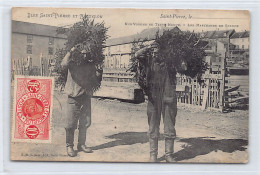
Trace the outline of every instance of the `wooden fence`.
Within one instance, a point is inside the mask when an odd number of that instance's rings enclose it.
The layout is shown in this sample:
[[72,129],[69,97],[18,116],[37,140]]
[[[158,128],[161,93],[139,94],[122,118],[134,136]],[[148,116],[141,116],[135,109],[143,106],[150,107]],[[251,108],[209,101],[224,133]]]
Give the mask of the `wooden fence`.
[[[218,63],[211,63],[209,69],[202,76],[200,82],[197,78],[192,78],[182,75],[177,75],[177,98],[178,102],[183,104],[197,107],[203,110],[206,109],[215,109],[223,111],[232,103],[236,102],[238,100],[242,101],[242,103],[249,98],[248,91],[248,80],[246,76],[243,80],[239,77],[228,77],[226,74],[225,60],[223,58],[222,61]],[[54,65],[50,63],[49,59],[41,57],[40,62],[40,66],[32,66],[32,58],[20,59],[16,59],[12,61],[12,80],[14,79],[14,75],[26,75],[51,76],[51,71],[50,67]],[[239,93],[237,95],[236,91],[238,87],[237,82],[242,83]]]
[[178,75],[177,78],[177,86],[182,85],[186,87],[184,91],[178,91],[178,88],[177,91],[177,98],[178,102],[200,107],[201,109],[212,108],[216,109],[223,110],[225,106],[224,95],[224,87],[225,81],[223,81],[223,78],[221,74],[204,74],[201,81],[198,81],[195,77],[194,79],[189,77]]
[[12,73],[12,82],[14,78],[14,75],[21,75],[44,76],[50,76],[51,73],[50,68],[50,63],[49,59],[44,57],[40,57],[40,65],[38,66],[33,66],[32,63],[32,58],[28,57],[29,58],[12,59],[11,71]]
[[179,91],[179,93],[177,89],[177,99],[179,103],[183,103],[193,105],[191,106],[196,106],[202,109],[203,110],[207,108],[212,109],[217,109],[223,111],[227,107],[227,103],[225,99],[225,84],[226,74],[225,59],[221,59],[223,60],[220,62],[210,63],[209,68],[202,76],[200,81],[196,78],[191,78],[184,75],[177,75],[177,86],[181,85],[186,87],[185,91]]
[[[224,94],[225,80],[224,73],[225,69],[222,69],[218,72],[221,74],[213,74],[210,70],[205,73],[202,77],[202,81],[198,82],[198,80],[187,77],[183,75],[177,75],[177,98],[179,103],[183,103],[188,104],[199,107],[202,109],[211,108],[223,110],[224,105],[225,107],[224,98]],[[48,59],[40,56],[40,66],[32,66],[32,58],[21,59],[17,59],[13,60],[12,65],[12,77],[14,77],[14,74],[19,75],[47,76],[50,76],[50,63]]]

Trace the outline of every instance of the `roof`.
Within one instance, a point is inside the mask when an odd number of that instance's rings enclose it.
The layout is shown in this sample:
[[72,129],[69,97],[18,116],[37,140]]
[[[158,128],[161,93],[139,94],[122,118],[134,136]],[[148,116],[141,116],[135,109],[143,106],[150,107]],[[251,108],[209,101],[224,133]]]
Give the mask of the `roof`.
[[[148,40],[155,40],[156,38],[156,34],[159,30],[159,35],[163,33],[164,30],[170,30],[170,29],[174,32],[181,32],[181,31],[178,27],[170,28],[160,28],[156,27],[158,28],[153,28],[145,29],[139,33],[137,33],[137,34],[124,37],[116,38],[111,39],[107,40],[106,45],[109,46],[125,44],[134,42],[135,41],[147,39]],[[209,31],[199,34],[202,34],[202,38],[214,39],[223,38],[230,38],[235,32],[235,30],[223,30],[219,31]]]
[[109,46],[124,44],[131,43],[135,41],[146,40],[144,39],[151,40],[155,40],[156,38],[156,34],[159,30],[158,26],[157,28],[153,28],[145,29],[139,33],[133,35],[122,37],[117,38],[109,39],[106,41],[106,45]]
[[235,32],[235,30],[222,30],[218,31],[208,31],[204,33],[203,34],[203,38],[213,39],[222,38],[230,38]]
[[222,40],[220,41],[218,41],[224,44],[229,44],[230,42]]
[[178,34],[183,33],[177,26],[173,28],[174,29],[169,30],[175,34]]
[[248,38],[250,34],[249,31],[246,31],[242,32],[237,32],[232,35],[231,39],[236,38]]
[[207,41],[200,40],[197,42],[198,46],[205,48],[207,45],[208,47],[209,42]]
[[14,33],[18,33],[34,35],[42,36],[53,37],[66,39],[67,37],[66,35],[62,34],[57,34],[57,31],[58,27],[54,26],[52,26],[40,24],[25,22],[12,20],[12,32]]
[[150,28],[142,30],[141,32],[136,34],[124,37],[115,38],[107,40],[106,43],[107,46],[119,45],[124,44],[131,43],[136,41],[151,40],[155,40],[156,38],[157,32],[159,32],[159,36],[162,35],[163,31],[168,30],[170,30],[175,33],[179,33],[182,32],[178,27],[170,28],[166,27],[162,28],[156,27],[154,28]]

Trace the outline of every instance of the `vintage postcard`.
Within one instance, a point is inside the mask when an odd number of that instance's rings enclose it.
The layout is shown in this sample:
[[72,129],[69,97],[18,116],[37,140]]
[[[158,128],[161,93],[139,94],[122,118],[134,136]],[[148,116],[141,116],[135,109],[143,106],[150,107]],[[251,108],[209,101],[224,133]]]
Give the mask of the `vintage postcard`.
[[248,124],[249,120],[249,67],[250,33],[250,12],[245,10],[209,10],[141,9],[55,8],[16,7],[12,9],[11,72],[11,90],[10,159],[17,161],[71,161],[104,162],[219,163],[247,163],[249,158]]

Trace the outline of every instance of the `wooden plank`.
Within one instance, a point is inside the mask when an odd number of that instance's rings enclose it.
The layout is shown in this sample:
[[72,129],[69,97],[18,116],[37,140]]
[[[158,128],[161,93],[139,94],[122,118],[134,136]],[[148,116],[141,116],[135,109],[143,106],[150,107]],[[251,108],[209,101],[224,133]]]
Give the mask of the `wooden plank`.
[[185,92],[185,87],[187,86],[183,85],[176,85],[176,92]]
[[215,93],[215,89],[216,85],[215,80],[214,78],[213,81],[212,86],[213,84],[212,88],[213,102],[212,107],[215,107],[216,106]]
[[243,100],[248,100],[249,98],[249,96],[245,96],[247,97],[240,97],[235,99],[229,102],[232,103]]
[[204,90],[203,100],[201,108],[203,110],[207,109],[206,108],[208,98],[209,86],[209,79],[207,79],[206,82],[206,88],[205,86]]
[[198,93],[198,104],[200,107],[201,102],[200,104],[201,100],[201,90],[200,85],[197,80]]
[[222,79],[222,75],[220,74],[203,74],[202,77],[204,79]]
[[134,88],[119,87],[115,88],[117,87],[107,86],[101,85],[100,89],[94,93],[94,96],[99,97],[104,97],[120,99],[129,100],[134,100]]
[[210,65],[215,66],[221,66],[221,62],[212,62],[212,64]]
[[238,86],[237,86],[230,88],[226,89],[225,92],[226,93],[238,90],[240,86],[239,84]]

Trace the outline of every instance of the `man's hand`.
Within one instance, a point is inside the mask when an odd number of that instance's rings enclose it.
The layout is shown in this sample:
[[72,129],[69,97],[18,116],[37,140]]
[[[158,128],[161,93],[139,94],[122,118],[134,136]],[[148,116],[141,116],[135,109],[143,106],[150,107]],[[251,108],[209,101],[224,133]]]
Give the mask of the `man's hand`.
[[75,51],[75,50],[77,46],[77,45],[73,47],[72,47],[70,51],[66,54],[61,63],[62,68],[63,67],[67,67],[69,63],[70,59],[71,52]]
[[75,51],[76,47],[75,46],[71,48],[70,52],[71,52]]
[[77,44],[71,48],[70,52],[72,52],[76,50],[77,49],[79,49],[80,45],[81,44]]

